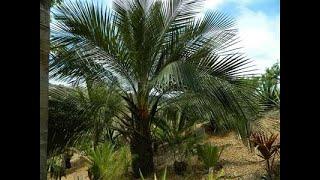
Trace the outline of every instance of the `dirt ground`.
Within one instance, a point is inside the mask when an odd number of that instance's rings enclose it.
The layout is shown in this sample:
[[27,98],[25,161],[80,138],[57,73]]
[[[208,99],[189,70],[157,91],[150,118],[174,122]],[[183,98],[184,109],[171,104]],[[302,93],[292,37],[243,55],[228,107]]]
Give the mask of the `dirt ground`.
[[[248,149],[234,132],[230,132],[220,135],[216,135],[208,134],[204,141],[212,143],[213,145],[222,146],[226,146],[224,150],[221,155],[220,160],[224,172],[224,176],[222,179],[252,180],[256,180],[264,174],[265,174],[265,165],[261,158],[257,155],[254,151],[252,152]],[[207,172],[201,163],[196,156],[191,157],[188,161],[188,165],[186,173],[182,176],[175,175],[172,165],[174,160],[166,153],[162,153],[165,151],[163,151],[155,155],[156,170],[159,178],[160,171],[162,173],[165,167],[167,166],[167,179],[172,180],[206,180]],[[276,133],[280,135],[280,121],[279,112],[272,112],[265,115],[259,123],[255,125],[260,130],[264,130],[265,132]],[[65,179],[80,179],[87,180],[88,178],[84,168],[78,169],[80,170],[68,175]],[[276,161],[280,161],[279,157]]]
[[[230,132],[222,135],[217,135],[207,134],[207,137],[205,141],[217,146],[226,146],[220,157],[220,161],[222,165],[225,176],[221,179],[255,180],[262,178],[260,177],[266,173],[265,169],[265,165],[262,158],[258,156],[256,151],[251,151],[246,147],[238,136],[234,132]],[[186,174],[182,176],[175,175],[172,166],[167,167],[168,175],[168,179],[173,180],[182,180],[186,179],[195,180],[202,180],[206,179],[206,175],[207,173],[203,168],[200,161],[198,161],[197,157],[192,157],[189,161],[189,166],[188,166]],[[280,138],[280,116],[279,111],[272,111],[264,115],[262,119],[258,121],[259,123],[255,124],[257,130],[262,130],[267,133],[279,134],[278,138]],[[157,171],[163,171],[165,165],[159,164],[161,170]],[[276,158],[276,162],[280,162],[280,158]],[[168,159],[166,164],[172,164],[173,162],[168,163]],[[162,157],[157,157],[154,159],[158,159]]]
[[[218,146],[222,146],[227,145],[221,155],[220,160],[225,175],[223,179],[237,179],[241,180],[244,179],[246,180],[257,179],[262,176],[265,172],[264,167],[264,163],[261,158],[247,148],[237,136],[233,131],[224,135],[216,136],[218,135],[209,135],[205,142],[209,142],[213,144]],[[202,180],[206,179],[207,172],[204,168],[199,160],[195,157],[190,158],[187,169],[186,174],[182,176],[175,175],[174,171],[172,166],[167,167],[168,179],[173,180],[182,180],[186,179],[195,180],[197,179]],[[160,172],[163,171],[165,165],[160,165]],[[165,164],[172,164],[173,162],[169,163],[167,159]]]

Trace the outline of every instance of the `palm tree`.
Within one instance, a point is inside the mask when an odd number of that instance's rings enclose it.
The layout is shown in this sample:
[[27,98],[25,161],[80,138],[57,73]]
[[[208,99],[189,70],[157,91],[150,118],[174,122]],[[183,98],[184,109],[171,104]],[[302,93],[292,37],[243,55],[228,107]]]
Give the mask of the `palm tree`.
[[[235,23],[233,19],[226,15],[215,11],[206,12],[203,17],[199,16],[202,5],[202,0],[169,0],[165,1],[155,0],[114,0],[112,9],[108,9],[104,5],[77,1],[58,6],[54,14],[57,21],[54,25],[54,32],[52,36],[52,42],[55,48],[62,48],[71,55],[64,57],[64,65],[53,66],[52,70],[63,74],[67,68],[75,78],[79,75],[74,67],[66,63],[76,59],[77,63],[87,62],[90,66],[100,68],[85,68],[86,73],[95,74],[89,78],[98,77],[106,79],[117,78],[121,96],[125,101],[130,114],[124,114],[124,124],[130,136],[130,142],[132,157],[132,167],[135,175],[139,176],[139,169],[145,175],[152,173],[154,169],[151,133],[150,128],[158,109],[162,106],[167,105],[182,97],[187,100],[192,100],[192,105],[200,112],[211,112],[212,115],[238,119],[240,123],[242,132],[248,132],[247,125],[248,121],[241,105],[246,104],[247,109],[252,108],[251,95],[246,93],[245,89],[249,87],[239,79],[247,72],[250,61],[232,47],[237,41],[237,32],[234,28]],[[74,58],[75,53],[78,57]]]
[[[73,89],[73,93],[64,94],[58,93],[58,98],[61,98],[65,95],[73,96],[73,101],[81,105],[85,110],[84,114],[88,119],[86,120],[93,122],[92,124],[95,128],[91,129],[93,149],[97,146],[98,141],[103,129],[106,125],[105,122],[111,122],[110,120],[117,117],[120,115],[119,111],[123,111],[123,102],[115,85],[119,82],[109,74],[96,74],[101,71],[102,66],[94,63],[91,58],[82,59],[83,55],[81,56],[78,51],[74,51],[63,47],[58,48],[53,48],[50,58],[49,64],[50,78],[57,78],[69,82],[78,88]],[[109,134],[107,134],[112,141],[114,129],[108,129]],[[85,84],[85,88],[78,87],[81,83]],[[108,81],[104,81],[105,76],[109,77]]]
[[49,85],[49,108],[48,115],[49,113],[48,124],[48,148],[47,146],[48,159],[55,155],[64,153],[65,149],[74,145],[77,141],[87,130],[90,126],[90,122],[85,115],[85,109],[81,106],[79,101],[77,101],[77,91],[71,88],[67,88],[62,86]]
[[[122,99],[112,87],[107,87],[103,85],[95,86],[90,93],[85,89],[80,87],[75,88],[52,85],[49,90],[49,118],[48,151],[49,155],[54,155],[57,153],[63,153],[66,148],[71,147],[89,139],[91,140],[93,149],[95,149],[99,142],[106,140],[114,141],[114,136],[109,137],[109,133],[115,131],[111,128],[117,124],[113,122],[124,108]],[[91,94],[90,98],[88,94]]]

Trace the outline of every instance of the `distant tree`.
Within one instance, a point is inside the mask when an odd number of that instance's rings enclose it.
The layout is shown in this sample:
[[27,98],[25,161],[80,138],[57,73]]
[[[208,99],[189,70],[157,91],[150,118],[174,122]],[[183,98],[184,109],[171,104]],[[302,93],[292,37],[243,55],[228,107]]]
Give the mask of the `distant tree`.
[[258,92],[262,95],[263,103],[268,107],[270,108],[275,107],[280,108],[280,67],[279,63],[275,63],[272,67],[266,69],[266,72],[260,77],[259,82]]

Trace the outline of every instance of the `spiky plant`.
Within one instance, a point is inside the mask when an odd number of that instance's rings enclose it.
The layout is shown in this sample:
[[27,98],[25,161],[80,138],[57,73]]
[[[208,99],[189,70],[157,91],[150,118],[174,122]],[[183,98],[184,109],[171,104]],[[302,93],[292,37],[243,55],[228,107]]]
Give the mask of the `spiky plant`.
[[201,161],[203,162],[207,169],[211,168],[215,168],[220,158],[222,151],[223,153],[224,147],[225,146],[220,147],[211,145],[212,144],[204,144],[202,145],[198,145],[197,148],[197,154]]
[[199,122],[200,117],[193,113],[192,108],[187,106],[186,104],[172,104],[166,108],[162,107],[157,114],[155,119],[154,126],[152,130],[157,141],[161,144],[169,148],[168,155],[171,156],[174,161],[173,165],[176,173],[182,175],[186,169],[187,165],[187,160],[194,151],[195,145],[203,140],[204,134],[198,133],[195,128],[196,122]]
[[264,133],[259,132],[261,133],[255,132],[257,133],[252,133],[250,140],[253,144],[254,147],[256,147],[260,154],[257,154],[266,161],[266,169],[269,176],[271,177],[276,173],[275,170],[275,164],[274,162],[276,154],[278,154],[280,149],[280,143],[277,138],[278,136],[278,134],[274,134],[268,135]]
[[[139,177],[139,169],[145,174],[150,174],[154,171],[152,143],[150,127],[153,120],[161,103],[169,103],[178,97],[191,94],[189,98],[201,113],[209,112],[215,116],[226,117],[222,119],[233,123],[242,136],[246,136],[248,132],[248,118],[242,109],[254,109],[252,95],[247,92],[248,86],[239,79],[251,69],[248,69],[250,61],[231,47],[238,41],[234,20],[225,14],[215,11],[207,11],[204,16],[199,16],[204,0],[114,0],[112,10],[101,4],[78,1],[67,2],[57,7],[53,12],[56,20],[53,25],[54,31],[51,38],[53,46],[52,50],[61,49],[65,52],[62,58],[52,58],[53,62],[50,70],[60,78],[67,77],[71,81],[77,79],[86,81],[88,88],[93,81],[110,81],[117,79],[121,96],[126,102],[129,113],[125,118],[124,126],[130,139],[131,153],[137,157],[132,164],[135,175]],[[52,55],[58,57],[59,53]],[[76,64],[85,64],[80,66]]]
[[280,109],[280,67],[279,63],[275,63],[271,68],[267,68],[265,73],[260,77],[259,82],[260,82],[258,90],[262,97],[262,102],[267,105],[269,109],[275,107]]
[[89,158],[91,162],[91,166],[89,170],[89,174],[90,174],[92,179],[95,180],[112,180],[123,179],[125,175],[128,171],[128,168],[130,164],[130,155],[129,148],[125,146],[126,147],[120,147],[120,148],[116,150],[114,146],[115,145],[113,145],[109,143],[105,143],[96,147],[96,149],[88,149],[87,155]]

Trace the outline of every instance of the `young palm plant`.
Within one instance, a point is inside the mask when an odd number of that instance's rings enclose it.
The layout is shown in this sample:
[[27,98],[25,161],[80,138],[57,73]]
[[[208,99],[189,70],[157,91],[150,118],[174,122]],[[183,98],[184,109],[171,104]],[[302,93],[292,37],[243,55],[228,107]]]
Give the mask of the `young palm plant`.
[[62,159],[61,155],[59,156],[53,156],[47,159],[47,172],[49,173],[49,177],[56,180],[61,180],[62,177],[65,176],[65,167],[63,165]]
[[[235,24],[234,20],[226,15],[215,11],[206,12],[203,18],[199,16],[203,4],[203,0],[169,0],[165,1],[157,0],[114,0],[112,10],[101,4],[78,1],[67,2],[57,7],[53,12],[56,20],[52,27],[53,31],[51,40],[53,45],[53,49],[63,49],[67,55],[60,59],[60,63],[52,63],[51,71],[73,79],[85,79],[86,83],[98,80],[110,81],[117,79],[117,83],[121,96],[126,102],[129,113],[124,116],[127,133],[130,139],[131,152],[135,158],[132,162],[132,167],[135,174],[139,178],[139,169],[145,176],[150,174],[154,171],[152,144],[150,128],[159,106],[163,102],[173,102],[177,97],[192,94],[191,98],[194,104],[200,112],[212,112],[215,116],[229,114],[234,119],[238,119],[237,124],[243,135],[248,133],[247,126],[248,120],[241,105],[245,104],[248,108],[252,107],[251,94],[247,94],[245,89],[249,88],[239,78],[249,71],[248,67],[250,61],[231,47],[237,42]],[[78,63],[85,63],[84,68],[74,67]],[[58,55],[53,53],[53,57]]]
[[95,148],[100,141],[108,141],[115,142],[115,138],[118,136],[111,127],[115,118],[116,118],[123,107],[122,99],[117,94],[113,88],[100,85],[100,86],[95,85],[95,87],[90,90],[91,98],[89,98],[88,92],[84,89],[79,87],[77,88],[72,88],[55,86],[51,86],[49,90],[49,132],[48,145],[49,155],[54,153],[62,153],[65,148],[70,147],[83,140],[90,138],[92,143],[92,147]]
[[65,149],[75,144],[82,134],[86,133],[87,130],[90,125],[85,115],[85,110],[81,105],[80,107],[80,102],[74,100],[73,96],[77,95],[72,89],[68,88],[51,85],[49,88],[49,103],[48,136],[48,156],[49,158],[58,154],[64,153]]
[[195,144],[202,140],[203,135],[195,133],[195,122],[199,121],[199,117],[192,113],[191,108],[185,105],[181,106],[171,104],[169,107],[161,108],[155,118],[154,127],[153,131],[156,138],[160,143],[167,143],[173,156],[174,164],[173,164],[176,174],[182,175],[186,169],[187,165],[186,160],[193,151]]
[[203,162],[207,169],[212,168],[216,168],[217,165],[220,158],[222,151],[223,153],[224,146],[222,147],[214,146],[209,144],[205,144],[203,145],[198,145],[197,148],[197,152],[198,156]]
[[125,146],[120,148],[116,150],[114,146],[115,145],[113,145],[109,143],[105,143],[96,147],[96,149],[88,149],[88,150],[87,154],[91,163],[91,166],[89,170],[90,178],[93,180],[112,180],[123,179],[128,170],[130,163],[130,155],[129,148]]

